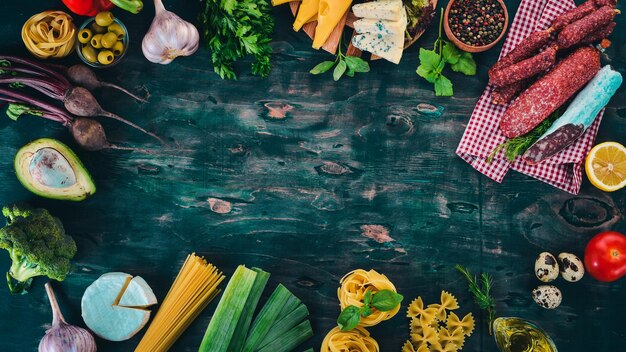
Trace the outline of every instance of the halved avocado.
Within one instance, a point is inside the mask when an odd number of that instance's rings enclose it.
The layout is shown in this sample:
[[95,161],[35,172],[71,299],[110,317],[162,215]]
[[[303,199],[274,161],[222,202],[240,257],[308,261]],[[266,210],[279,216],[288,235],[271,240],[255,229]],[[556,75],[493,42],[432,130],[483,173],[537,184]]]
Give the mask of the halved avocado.
[[68,146],[54,139],[43,138],[31,142],[20,149],[15,156],[14,165],[17,176],[22,185],[33,193],[46,198],[63,200],[80,201],[96,193],[96,187],[89,173],[77,156]]

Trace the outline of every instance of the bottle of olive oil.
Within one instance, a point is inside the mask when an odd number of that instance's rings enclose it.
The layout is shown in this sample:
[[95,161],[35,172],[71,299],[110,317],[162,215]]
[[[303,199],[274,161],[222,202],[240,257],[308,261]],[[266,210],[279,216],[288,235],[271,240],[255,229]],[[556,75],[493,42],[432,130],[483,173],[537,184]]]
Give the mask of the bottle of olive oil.
[[494,335],[498,347],[501,352],[557,352],[557,349],[550,337],[540,328],[535,324],[526,320],[518,318],[509,317],[507,318],[497,318],[493,324]]

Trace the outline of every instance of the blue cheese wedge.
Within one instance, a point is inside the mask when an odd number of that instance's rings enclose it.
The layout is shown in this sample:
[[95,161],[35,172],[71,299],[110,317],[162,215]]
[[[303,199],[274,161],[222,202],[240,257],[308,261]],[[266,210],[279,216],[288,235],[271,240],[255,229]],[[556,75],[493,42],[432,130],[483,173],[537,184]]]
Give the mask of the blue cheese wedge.
[[356,47],[364,51],[367,51],[396,64],[398,64],[402,56],[404,43],[404,33],[398,33],[390,35],[368,33],[355,35],[352,39],[352,44]]
[[352,10],[355,16],[361,18],[363,18],[392,21],[399,21],[401,18],[403,13],[406,15],[403,5],[402,0],[381,0],[362,3],[352,6]]
[[356,32],[360,34],[367,33],[379,34],[388,35],[396,34],[405,33],[407,25],[407,18],[406,11],[402,11],[400,20],[396,21],[390,21],[378,19],[363,18],[358,20],[354,22],[354,28]]

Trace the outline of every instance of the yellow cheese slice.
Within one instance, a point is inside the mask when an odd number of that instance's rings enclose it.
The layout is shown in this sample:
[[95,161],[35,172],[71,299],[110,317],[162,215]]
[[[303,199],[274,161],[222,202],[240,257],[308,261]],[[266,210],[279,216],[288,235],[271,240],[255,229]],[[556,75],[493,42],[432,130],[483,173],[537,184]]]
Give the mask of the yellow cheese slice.
[[316,49],[320,49],[328,39],[330,35],[351,5],[352,1],[350,0],[320,0],[319,4],[318,21],[312,46]]
[[[143,308],[148,306],[150,302],[156,302],[156,298],[150,287],[146,291],[144,285],[145,281],[139,277],[134,278],[129,274],[117,272],[104,274],[90,285],[86,290],[82,298],[81,305],[82,316],[85,323],[95,334],[104,339],[112,341],[121,341],[129,339],[142,329],[148,321],[150,316],[150,311]],[[117,305],[118,301],[122,303],[125,299],[134,304],[139,303],[138,307],[129,307]],[[129,288],[131,289],[128,298],[124,298]],[[140,294],[136,292],[143,289],[145,291]]]
[[299,8],[298,13],[294,22],[293,27],[294,31],[299,31],[303,25],[312,19],[317,17],[319,6],[320,0],[303,0]]
[[275,6],[281,5],[290,2],[299,1],[301,0],[271,0],[272,5]]

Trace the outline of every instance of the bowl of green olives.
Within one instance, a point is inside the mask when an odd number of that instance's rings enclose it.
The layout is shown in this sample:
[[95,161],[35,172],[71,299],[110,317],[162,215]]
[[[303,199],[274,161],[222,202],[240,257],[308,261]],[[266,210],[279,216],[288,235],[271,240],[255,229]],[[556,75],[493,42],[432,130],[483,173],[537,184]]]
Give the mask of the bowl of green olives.
[[124,56],[128,48],[129,42],[129,36],[126,27],[119,19],[115,18],[110,11],[99,12],[96,16],[85,21],[79,29],[77,34],[76,49],[81,60],[91,67],[98,68],[110,67],[117,64]]

